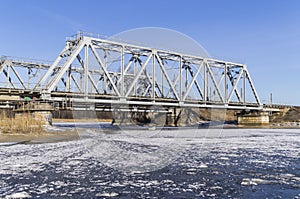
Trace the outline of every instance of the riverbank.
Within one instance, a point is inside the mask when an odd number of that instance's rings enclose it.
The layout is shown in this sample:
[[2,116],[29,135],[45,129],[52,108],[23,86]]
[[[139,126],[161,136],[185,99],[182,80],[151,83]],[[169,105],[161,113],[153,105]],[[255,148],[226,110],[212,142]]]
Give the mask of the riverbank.
[[71,130],[67,131],[49,132],[45,132],[41,134],[18,134],[14,133],[6,134],[0,134],[0,145],[4,143],[8,145],[21,144],[19,143],[26,144],[45,143],[57,142],[66,141],[71,141],[79,139],[79,137],[78,133],[74,130]]

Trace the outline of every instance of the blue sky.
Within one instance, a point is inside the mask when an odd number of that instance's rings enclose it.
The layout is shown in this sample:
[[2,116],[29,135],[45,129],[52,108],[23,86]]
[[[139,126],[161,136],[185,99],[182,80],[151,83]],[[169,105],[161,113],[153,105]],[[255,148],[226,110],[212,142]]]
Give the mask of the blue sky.
[[20,1],[12,0],[6,1],[0,0],[1,5],[0,20],[1,27],[0,40],[0,55],[6,55],[33,58],[45,60],[53,60],[64,46],[66,37],[74,34],[79,30],[103,34],[110,36],[129,29],[144,27],[160,27],[172,29],[183,33],[198,41],[208,52],[214,58],[243,63],[247,65],[262,102],[267,103],[269,99],[269,94],[273,92],[273,102],[300,105],[300,94],[299,90],[300,76],[300,1],[254,0],[250,1],[228,0],[201,0],[171,1],[153,0],[149,1],[135,0],[78,1],[74,0],[55,0],[49,1],[43,0]]

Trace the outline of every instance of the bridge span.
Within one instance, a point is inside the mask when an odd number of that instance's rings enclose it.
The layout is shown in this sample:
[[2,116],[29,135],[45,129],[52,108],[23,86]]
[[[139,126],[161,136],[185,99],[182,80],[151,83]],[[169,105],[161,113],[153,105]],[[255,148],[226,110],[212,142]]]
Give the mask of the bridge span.
[[276,108],[264,107],[260,101],[249,72],[247,66],[243,64],[184,54],[163,49],[153,48],[86,34],[80,32],[66,40],[65,46],[53,63],[30,60],[21,60],[2,56],[0,62],[0,102],[2,107],[14,107],[17,102],[23,101],[25,97],[38,101],[50,103],[61,109],[65,108],[69,109],[104,110],[108,111],[115,110],[124,111],[129,109],[133,111],[148,110],[153,106],[158,107],[162,111],[168,111],[174,108],[193,108],[226,109],[253,111],[276,111]]
[[87,103],[119,104],[152,105],[183,107],[207,107],[249,109],[261,110],[262,106],[247,68],[244,64],[230,62],[194,56],[148,47],[129,44],[107,38],[93,37],[80,33],[68,39],[65,46],[52,64],[30,61],[20,61],[2,57],[0,66],[1,84],[1,89],[10,91],[10,94],[28,92],[40,99],[50,101],[63,101],[67,99],[72,102]]

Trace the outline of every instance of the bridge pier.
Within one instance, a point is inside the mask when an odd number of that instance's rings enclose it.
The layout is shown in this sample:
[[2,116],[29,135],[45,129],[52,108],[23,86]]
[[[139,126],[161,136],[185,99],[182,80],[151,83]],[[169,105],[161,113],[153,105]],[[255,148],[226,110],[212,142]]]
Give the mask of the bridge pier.
[[149,113],[149,112],[131,109],[127,107],[123,108],[122,107],[113,112],[112,123],[114,125],[147,125],[151,123],[155,122],[155,117],[153,113]]
[[175,108],[165,108],[160,109],[145,109],[141,110],[141,109],[137,110],[131,109],[133,110],[128,111],[120,109],[119,111],[114,111],[113,115],[113,119],[112,123],[115,125],[130,125],[153,126],[179,126],[180,124],[180,120],[181,110],[182,109],[178,110]]
[[269,125],[269,114],[268,112],[258,111],[252,111],[246,112],[248,111],[242,111],[241,113],[237,114],[238,124],[239,125],[250,126],[254,126]]
[[170,110],[166,113],[166,117],[165,126],[177,126],[177,119],[176,108]]
[[113,116],[112,120],[112,124],[117,126],[120,125],[128,125],[132,124],[131,120],[130,119],[129,113],[127,112],[117,112],[119,113],[114,113]]
[[51,104],[47,103],[39,102],[30,102],[22,104],[19,108],[18,108],[14,110],[15,114],[15,118],[22,117],[26,114],[27,115],[29,115],[36,120],[37,120],[46,125],[52,125],[52,112],[53,108]]
[[173,108],[168,112],[166,120],[166,125],[169,126],[184,126],[197,125],[199,122],[200,121],[204,120],[203,119],[200,113],[200,109],[198,108]]

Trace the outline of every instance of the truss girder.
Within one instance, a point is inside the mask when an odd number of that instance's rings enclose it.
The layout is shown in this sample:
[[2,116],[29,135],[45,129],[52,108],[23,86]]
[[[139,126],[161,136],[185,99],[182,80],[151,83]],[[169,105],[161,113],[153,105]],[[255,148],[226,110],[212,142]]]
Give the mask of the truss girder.
[[[11,61],[0,61],[0,75],[4,74],[14,88],[15,86],[10,75],[15,74],[14,81],[18,81],[22,89],[30,89],[44,93],[50,94],[45,96],[49,97],[52,92],[57,92],[81,93],[86,96],[85,101],[93,101],[87,96],[98,95],[113,96],[107,103],[117,100],[127,103],[134,97],[147,99],[154,103],[159,99],[167,100],[169,99],[181,106],[195,104],[203,106],[216,104],[227,108],[228,104],[237,103],[244,106],[256,104],[256,108],[262,106],[249,73],[245,65],[236,63],[200,57],[128,44],[119,42],[84,36],[82,36],[73,41],[69,39],[64,48],[52,64],[47,64]],[[33,68],[45,71],[32,88],[28,87],[30,80],[26,79],[17,69],[22,67],[29,69]],[[245,96],[251,96],[255,101],[248,101]],[[10,68],[10,74],[6,71]]]
[[[26,85],[23,79],[19,73],[18,70],[19,67],[23,67],[24,65],[29,71],[29,69],[34,67],[32,63],[27,62],[23,62],[23,65],[21,61],[15,61],[7,59],[8,60],[3,60],[1,61],[0,70],[0,75],[2,74],[4,75],[7,82],[6,83],[7,87],[25,89],[30,89],[30,85]],[[2,81],[6,81],[5,80],[1,78],[1,79],[1,83],[5,83]],[[3,87],[2,84],[1,87]],[[14,79],[13,77],[14,75]]]

